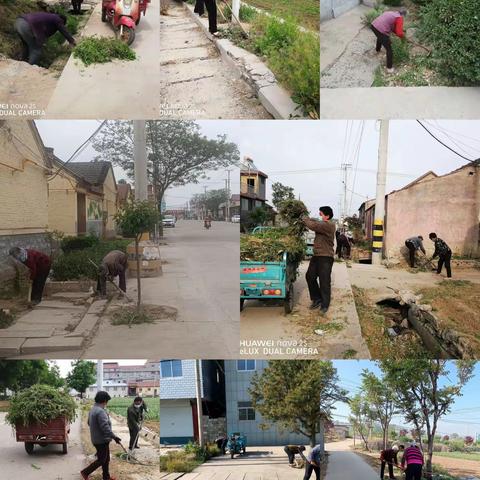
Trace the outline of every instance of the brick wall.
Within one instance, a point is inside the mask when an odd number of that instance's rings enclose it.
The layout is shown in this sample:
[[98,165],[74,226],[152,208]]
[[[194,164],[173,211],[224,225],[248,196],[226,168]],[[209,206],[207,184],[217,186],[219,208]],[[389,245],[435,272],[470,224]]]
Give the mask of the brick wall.
[[227,434],[227,427],[226,418],[210,418],[207,416],[203,416],[203,433],[205,441],[209,443],[215,441],[215,439],[226,434]]

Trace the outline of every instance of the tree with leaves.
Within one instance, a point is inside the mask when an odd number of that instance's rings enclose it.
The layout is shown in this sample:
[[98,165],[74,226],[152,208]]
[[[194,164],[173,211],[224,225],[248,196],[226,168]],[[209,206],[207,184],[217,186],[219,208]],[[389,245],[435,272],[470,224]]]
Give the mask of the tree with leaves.
[[80,393],[81,398],[83,398],[83,395],[88,387],[94,383],[96,379],[96,366],[94,362],[82,360],[77,360],[72,363],[72,370],[68,374],[66,380],[68,387],[77,391]]
[[205,193],[198,194],[194,194],[190,201],[190,206],[198,211],[202,211],[206,213],[211,212],[215,218],[221,204],[226,202],[228,198],[226,189],[217,189],[215,190],[210,190]]
[[271,212],[264,207],[257,207],[249,213],[247,221],[251,226],[263,226],[272,219]]
[[368,405],[372,416],[380,425],[382,429],[383,439],[383,449],[387,449],[389,427],[393,416],[400,412],[396,406],[395,395],[393,390],[390,385],[381,378],[379,378],[373,373],[365,369],[362,373],[362,392]]
[[[207,172],[215,169],[226,168],[239,163],[240,157],[237,145],[228,141],[226,135],[219,135],[214,139],[208,138],[200,132],[200,126],[192,121],[175,120],[161,121],[146,121],[147,169],[148,178],[153,187],[155,202],[160,212],[163,199],[168,188],[193,183],[198,183],[203,179],[207,179]],[[133,121],[123,121],[111,120],[106,122],[102,129],[93,141],[93,147],[99,153],[95,160],[108,160],[121,167],[125,170],[130,178],[134,178],[133,129]],[[163,228],[160,222],[160,234],[163,235]]]
[[349,420],[353,427],[354,431],[354,439],[357,432],[359,434],[366,450],[370,451],[368,442],[374,419],[373,418],[373,414],[369,404],[365,397],[362,393],[358,393],[353,397],[351,398],[349,403],[350,409],[350,413]]
[[279,182],[273,182],[272,185],[272,202],[274,206],[278,209],[283,201],[295,199],[293,187],[286,186]]
[[44,360],[22,360],[14,361],[0,360],[0,392],[5,393],[7,389],[16,392],[24,389],[38,383],[52,386],[58,388],[64,385],[64,381],[61,377],[59,370],[58,365],[54,364],[50,364]]
[[432,460],[435,437],[439,420],[445,415],[449,413],[452,406],[457,398],[462,395],[462,389],[473,376],[474,361],[456,361],[456,381],[452,381],[449,369],[449,364],[446,360],[422,358],[416,359],[407,359],[400,362],[396,360],[387,359],[380,362],[380,367],[386,380],[394,391],[397,403],[407,422],[412,423],[419,434],[420,448],[424,451],[421,432],[424,428],[427,440],[427,453],[426,468],[427,478],[432,476]]
[[330,361],[300,360],[278,360],[269,362],[269,364],[261,374],[255,374],[249,390],[254,408],[268,421],[279,423],[284,428],[296,433],[302,434],[309,438],[311,446],[315,445],[317,435],[320,431],[320,422],[329,419],[335,403],[339,401],[346,401],[346,391],[339,386],[337,372]]
[[137,267],[136,271],[137,279],[137,311],[140,311],[141,301],[141,277],[140,266],[139,243],[143,233],[151,231],[155,226],[159,219],[159,215],[158,210],[147,201],[130,201],[114,215],[115,220],[123,235],[127,237],[133,237],[135,242],[135,255]]

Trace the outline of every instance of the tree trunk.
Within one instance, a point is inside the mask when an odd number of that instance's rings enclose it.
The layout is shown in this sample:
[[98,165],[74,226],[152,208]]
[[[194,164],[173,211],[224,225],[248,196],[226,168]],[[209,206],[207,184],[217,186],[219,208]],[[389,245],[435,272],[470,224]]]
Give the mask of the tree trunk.
[[388,427],[383,429],[383,449],[385,450],[387,448],[388,438]]
[[428,447],[426,463],[426,470],[425,475],[427,479],[431,479],[432,477],[433,470],[432,463],[434,444],[434,437],[432,436],[428,438]]
[[163,221],[162,204],[164,195],[164,191],[160,191],[159,193],[158,191],[158,198],[157,207],[159,211],[160,216],[159,225],[159,237],[163,237],[164,232],[163,231]]
[[316,442],[316,429],[312,429],[310,433],[310,446],[313,447],[315,446]]
[[136,237],[135,238],[135,252],[136,256],[137,272],[137,293],[138,291],[137,300],[137,311],[141,310],[140,309],[141,301],[141,281],[140,268],[139,247],[139,240],[138,236]]

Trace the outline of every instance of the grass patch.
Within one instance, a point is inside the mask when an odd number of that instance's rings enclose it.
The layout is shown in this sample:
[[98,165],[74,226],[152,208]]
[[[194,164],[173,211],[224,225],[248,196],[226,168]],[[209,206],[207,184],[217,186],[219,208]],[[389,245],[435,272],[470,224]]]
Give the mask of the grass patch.
[[356,350],[352,349],[348,349],[344,351],[342,355],[342,359],[350,359],[355,358],[358,352]]
[[5,329],[9,327],[13,324],[15,320],[15,316],[9,312],[2,309],[0,309],[0,329]]
[[480,452],[474,452],[470,453],[464,452],[435,452],[435,456],[439,456],[444,457],[460,459],[464,460],[479,461],[480,463]]
[[[120,397],[113,397],[108,403],[108,410],[118,415],[126,418],[127,414],[127,408],[131,405],[133,401],[133,397],[128,397],[124,398]],[[158,397],[152,398],[145,397],[144,400],[148,407],[148,411],[145,415],[145,420],[150,421],[154,421],[158,422],[160,413],[160,402]]]
[[160,457],[160,471],[172,473],[188,473],[193,471],[198,466],[214,456],[218,456],[221,452],[215,444],[208,444],[204,447],[201,447],[197,444],[193,443],[189,443],[182,450],[178,451],[168,452],[167,455]]
[[122,308],[121,310],[117,311],[112,314],[111,324],[116,326],[119,325],[128,325],[129,327],[133,325],[147,323],[154,323],[154,320],[145,310],[141,309],[138,312],[136,308]]
[[112,61],[115,59],[127,61],[131,61],[136,59],[136,53],[126,44],[120,40],[114,38],[98,37],[94,36],[83,39],[74,49],[74,57],[79,59],[87,66],[98,63],[107,63]]

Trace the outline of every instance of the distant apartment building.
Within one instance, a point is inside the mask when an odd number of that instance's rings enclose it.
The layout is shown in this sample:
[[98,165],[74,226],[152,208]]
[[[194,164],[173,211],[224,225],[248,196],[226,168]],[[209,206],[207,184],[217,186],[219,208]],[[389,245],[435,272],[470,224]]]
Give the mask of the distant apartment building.
[[96,393],[100,390],[106,391],[112,398],[123,397],[128,397],[128,387],[127,383],[122,381],[108,380],[104,380],[101,389],[98,388],[96,383],[88,387],[85,393],[85,397],[89,399],[94,399]]
[[[284,430],[277,426],[272,424],[262,417],[260,413],[253,407],[249,391],[254,373],[260,374],[268,365],[268,361],[248,359],[250,360],[225,360],[226,407],[227,429],[229,433],[238,432],[246,435],[248,444],[260,446],[265,445],[273,446],[277,445],[298,444],[308,445],[310,440],[306,436]],[[323,446],[324,438],[324,425],[321,421],[316,443]]]
[[248,218],[249,213],[257,208],[266,207],[266,182],[269,176],[258,169],[251,158],[245,157],[241,163],[240,178],[241,182],[240,193],[240,213],[242,218]]
[[[199,439],[196,397],[196,385],[195,360],[161,360],[160,365],[160,393],[161,409],[160,420],[160,443],[167,445],[184,444]],[[211,360],[201,360],[200,365],[200,388],[201,392],[204,426],[204,437],[209,441],[213,441],[217,435],[225,434],[225,389],[223,369],[223,361]]]
[[117,362],[103,362],[103,375],[104,381],[116,380],[117,381],[122,381],[126,383],[133,381],[152,380],[158,380],[160,376],[159,371],[159,361],[148,361],[142,365],[121,365]]

